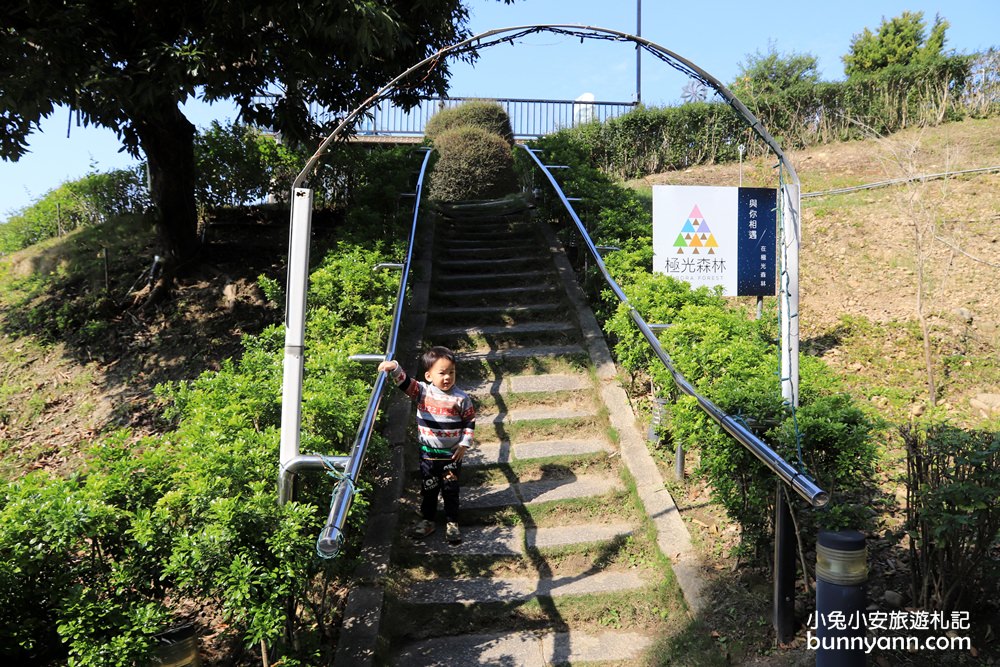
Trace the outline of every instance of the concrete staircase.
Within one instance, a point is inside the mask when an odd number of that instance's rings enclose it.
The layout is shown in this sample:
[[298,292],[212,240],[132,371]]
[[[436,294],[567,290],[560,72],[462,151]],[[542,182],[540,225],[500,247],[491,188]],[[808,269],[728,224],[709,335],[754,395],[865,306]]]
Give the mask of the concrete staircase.
[[[638,664],[646,660],[665,624],[687,616],[689,604],[697,604],[697,585],[691,585],[686,605],[676,583],[690,582],[694,567],[686,531],[649,458],[635,472],[629,460],[649,454],[635,434],[634,419],[621,397],[609,399],[611,374],[607,351],[588,311],[567,283],[568,266],[555,241],[526,216],[468,217],[439,220],[435,232],[424,345],[447,345],[458,353],[458,383],[477,402],[477,447],[469,452],[462,471],[462,544],[448,545],[442,527],[423,541],[408,537],[419,504],[415,449],[406,453],[411,478],[403,497],[380,626],[381,660],[394,665],[463,665]],[[667,557],[680,567],[674,579]],[[673,515],[649,521],[646,514]],[[674,522],[664,531],[663,520]]]

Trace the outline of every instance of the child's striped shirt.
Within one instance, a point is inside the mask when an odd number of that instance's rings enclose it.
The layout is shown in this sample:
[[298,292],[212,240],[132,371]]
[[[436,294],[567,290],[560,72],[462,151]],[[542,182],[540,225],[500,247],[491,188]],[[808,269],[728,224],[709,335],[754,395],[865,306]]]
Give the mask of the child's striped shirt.
[[399,388],[416,403],[416,424],[422,453],[426,458],[451,457],[457,447],[471,447],[473,439],[475,426],[475,409],[471,399],[465,392],[455,387],[446,392],[439,389],[432,384],[417,381],[407,375],[398,362],[396,368],[389,373]]

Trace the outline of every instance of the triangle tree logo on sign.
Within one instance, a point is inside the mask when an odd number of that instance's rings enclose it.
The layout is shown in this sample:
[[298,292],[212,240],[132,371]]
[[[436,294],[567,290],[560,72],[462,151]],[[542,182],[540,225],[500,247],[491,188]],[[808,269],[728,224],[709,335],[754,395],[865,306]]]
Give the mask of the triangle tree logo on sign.
[[693,256],[700,253],[710,255],[715,254],[715,248],[718,248],[718,244],[707,222],[696,204],[684,224],[674,244],[677,249],[677,254],[683,255],[688,249]]
[[653,269],[689,283],[693,286],[721,287],[723,296],[770,295],[775,294],[776,256],[776,190],[767,188],[718,187],[710,186],[653,186]]

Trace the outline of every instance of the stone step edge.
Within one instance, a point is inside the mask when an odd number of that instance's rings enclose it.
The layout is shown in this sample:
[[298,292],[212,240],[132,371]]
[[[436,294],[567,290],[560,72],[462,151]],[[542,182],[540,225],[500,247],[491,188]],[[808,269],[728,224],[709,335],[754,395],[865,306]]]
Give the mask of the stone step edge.
[[477,525],[461,525],[463,542],[455,545],[447,544],[441,529],[426,538],[413,542],[413,550],[418,553],[429,554],[439,553],[462,556],[512,556],[523,557],[528,549],[549,549],[568,546],[602,543],[630,535],[638,529],[635,525],[623,523],[583,523],[538,528],[534,527],[527,528],[519,524],[515,526]]
[[593,388],[590,377],[582,373],[574,374],[560,374],[556,373],[531,375],[520,374],[498,377],[491,381],[484,381],[472,383],[464,383],[459,378],[458,387],[472,396],[505,395],[535,393],[547,393],[592,390]]
[[454,288],[450,287],[433,289],[433,293],[437,298],[446,297],[454,299],[469,298],[488,296],[512,296],[543,293],[553,292],[557,291],[557,286],[552,284],[540,284],[538,285],[483,288]]
[[484,352],[477,351],[471,352],[462,352],[457,355],[459,362],[466,361],[499,360],[507,358],[514,358],[519,359],[537,357],[577,356],[586,354],[584,348],[579,345],[564,345],[562,346],[546,346],[516,347],[503,350],[492,350]]
[[589,574],[538,579],[525,577],[495,578],[491,577],[423,580],[413,583],[403,597],[403,601],[412,604],[486,604],[500,602],[524,601],[536,597],[553,598],[574,595],[592,595],[639,590],[650,586],[658,579],[653,571],[605,571]]
[[507,507],[517,507],[564,500],[599,497],[624,488],[619,478],[597,475],[582,475],[574,477],[571,481],[557,480],[544,480],[485,486],[466,486],[461,497],[462,507],[469,510],[486,510]]
[[[619,662],[623,660],[638,660],[655,639],[647,635],[633,632],[610,631],[596,635],[571,630],[567,632],[547,632],[542,634],[524,631],[507,633],[464,635],[428,638],[403,647],[391,662],[398,667],[423,667],[430,664],[469,665],[517,665],[521,667],[547,667],[555,665],[601,662]],[[444,661],[434,662],[442,656],[448,656]]]
[[469,273],[465,274],[457,273],[437,277],[435,282],[458,282],[466,280],[487,280],[528,279],[545,277],[546,278],[551,278],[555,276],[554,272],[549,270],[534,270],[530,271],[497,273]]
[[506,324],[487,326],[477,326],[465,327],[461,326],[439,327],[429,327],[424,329],[424,337],[434,336],[455,335],[483,336],[507,334],[516,335],[538,333],[558,333],[575,331],[577,327],[570,323],[554,321],[534,321],[517,324]]
[[500,442],[494,441],[479,443],[467,452],[464,466],[469,467],[483,467],[500,465],[515,462],[525,462],[544,458],[603,454],[611,454],[615,450],[605,441],[595,437],[591,438],[566,439],[539,441],[529,441],[511,444],[508,440]]
[[465,306],[433,306],[428,309],[428,314],[439,315],[472,315],[476,314],[497,315],[511,315],[538,312],[546,312],[565,308],[564,304],[556,303],[533,303],[535,304],[503,306],[499,307],[487,305]]

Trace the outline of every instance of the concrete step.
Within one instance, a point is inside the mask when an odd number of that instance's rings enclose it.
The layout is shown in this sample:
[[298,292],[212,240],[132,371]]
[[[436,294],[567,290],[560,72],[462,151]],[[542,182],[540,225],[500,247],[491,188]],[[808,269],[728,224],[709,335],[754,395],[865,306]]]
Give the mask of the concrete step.
[[463,462],[467,466],[484,466],[558,456],[587,455],[602,453],[610,453],[615,450],[606,442],[597,438],[579,438],[575,439],[532,441],[514,444],[506,440],[498,443],[482,443],[467,452]]
[[443,304],[470,305],[476,304],[485,305],[525,305],[538,302],[550,301],[562,295],[562,289],[552,284],[543,283],[536,285],[469,289],[451,287],[433,290],[430,301]]
[[552,266],[551,258],[547,257],[521,257],[481,258],[443,258],[435,260],[434,267],[441,273],[468,273],[491,274],[498,272],[510,272],[514,271],[547,269]]
[[540,334],[545,333],[567,333],[575,331],[577,328],[575,324],[564,322],[539,321],[521,324],[501,325],[467,326],[429,327],[425,329],[425,335],[430,337],[459,335],[489,337],[502,335],[507,336]]
[[495,351],[483,351],[463,352],[458,355],[461,361],[500,361],[506,359],[525,359],[535,357],[577,356],[586,354],[584,348],[579,345],[571,344],[569,345],[544,345]]
[[495,425],[547,420],[568,420],[592,417],[597,413],[592,405],[570,405],[568,406],[549,406],[516,408],[499,412],[494,412],[488,409],[482,409],[477,415],[476,420],[478,425],[495,424]]
[[483,220],[477,220],[473,223],[451,222],[440,224],[437,228],[439,242],[457,239],[470,239],[490,237],[504,238],[519,237],[535,238],[537,231],[536,227],[532,223],[516,219],[504,219],[495,221]]
[[647,578],[634,570],[626,572],[600,572],[552,578],[539,578],[522,577],[500,578],[438,579],[414,582],[404,599],[411,604],[481,604],[523,601],[537,597],[557,597],[569,595],[582,595],[639,590],[647,585]]
[[551,263],[551,256],[547,249],[539,248],[537,243],[529,246],[519,245],[512,246],[505,244],[485,244],[477,247],[458,247],[439,249],[436,254],[436,258],[452,260],[470,260],[516,258],[533,259],[538,262],[545,261]]
[[596,634],[571,631],[554,633],[515,632],[511,633],[483,634],[430,638],[406,646],[391,662],[399,667],[463,667],[471,665],[515,665],[519,667],[549,667],[553,665],[631,661],[638,661],[653,641],[651,637],[638,633],[614,631]]
[[555,281],[556,276],[552,271],[544,270],[533,270],[529,271],[500,272],[483,274],[479,273],[460,273],[441,275],[436,278],[435,284],[440,288],[447,288],[456,285],[472,288],[472,287],[491,286],[502,287],[529,284],[537,284],[550,281]]
[[446,325],[479,325],[516,324],[550,318],[567,312],[567,306],[561,303],[551,302],[504,306],[500,307],[491,305],[463,305],[459,306],[439,304],[432,304],[428,311],[428,326]]
[[438,251],[450,252],[456,250],[495,248],[519,249],[523,251],[533,251],[539,247],[539,242],[534,238],[521,235],[498,235],[494,237],[474,238],[449,238],[440,240],[437,245]]
[[494,379],[489,381],[464,383],[460,380],[457,386],[467,393],[474,396],[501,395],[535,393],[547,393],[588,390],[593,388],[589,377],[582,374],[542,374],[538,375],[515,375]]
[[562,479],[551,479],[529,482],[463,488],[461,503],[463,509],[491,509],[515,506],[526,504],[538,504],[552,501],[601,496],[621,488],[621,483],[619,479],[595,475],[568,476]]
[[539,528],[525,528],[521,526],[462,526],[462,542],[456,545],[447,545],[442,531],[438,531],[427,538],[413,542],[413,548],[416,552],[425,554],[440,553],[444,550],[450,555],[469,556],[525,556],[526,549],[547,549],[577,544],[586,544],[610,541],[630,534],[635,530],[632,525],[621,523],[604,524],[595,523]]
[[528,346],[569,344],[580,340],[578,327],[568,323],[552,322],[530,322],[512,325],[500,325],[477,327],[449,326],[445,327],[429,327],[425,329],[424,340],[426,344],[444,345],[460,353],[477,351],[484,352],[505,350]]

